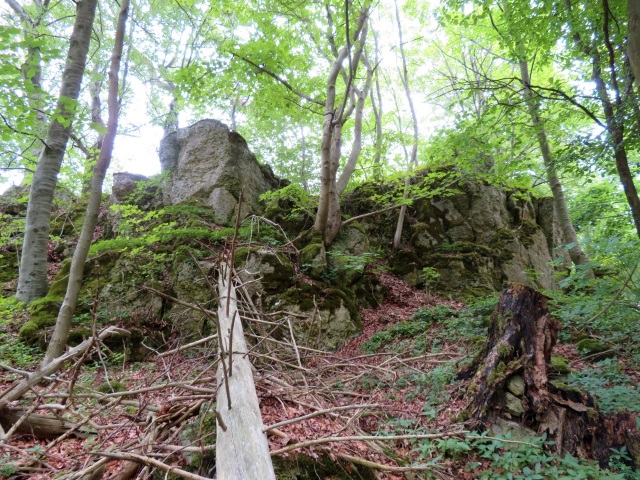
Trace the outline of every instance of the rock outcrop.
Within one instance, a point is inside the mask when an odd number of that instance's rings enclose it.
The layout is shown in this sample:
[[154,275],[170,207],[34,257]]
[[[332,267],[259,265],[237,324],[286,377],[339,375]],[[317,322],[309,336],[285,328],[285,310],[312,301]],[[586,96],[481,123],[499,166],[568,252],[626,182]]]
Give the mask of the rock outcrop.
[[235,217],[240,191],[243,190],[243,204],[241,208],[241,217],[245,217],[256,208],[260,195],[279,186],[279,182],[268,167],[261,167],[242,136],[219,121],[208,119],[200,121],[193,125],[170,133],[162,139],[160,147],[160,159],[162,170],[166,175],[166,184],[163,190],[164,204],[174,205],[196,198],[211,206],[218,221],[224,223]]
[[[529,198],[516,191],[510,192],[483,183],[459,182],[448,195],[416,200],[408,210],[403,235],[404,242],[401,250],[393,252],[390,248],[398,212],[394,210],[361,221],[372,248],[387,251],[391,270],[412,284],[419,285],[425,282],[424,268],[430,269],[437,278],[432,285],[437,292],[461,296],[483,294],[499,291],[504,282],[514,282],[545,289],[557,288],[556,272],[550,262],[558,255],[563,256],[562,250],[558,248],[562,243],[561,233],[553,221],[553,205],[545,199]],[[367,200],[386,186],[365,184],[355,189],[345,201],[345,214],[357,215],[381,208]]]

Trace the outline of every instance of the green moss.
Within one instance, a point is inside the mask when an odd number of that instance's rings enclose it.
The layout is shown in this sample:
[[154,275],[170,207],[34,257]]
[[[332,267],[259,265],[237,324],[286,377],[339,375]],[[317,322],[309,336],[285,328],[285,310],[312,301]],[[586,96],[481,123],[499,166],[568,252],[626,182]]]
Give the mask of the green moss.
[[399,250],[394,252],[389,262],[391,271],[395,274],[402,277],[412,273],[417,272],[423,267],[423,263],[416,254],[416,253],[410,250]]
[[126,391],[127,389],[125,385],[121,381],[113,380],[115,381],[105,382],[99,386],[97,390],[101,393],[107,394]]
[[615,353],[611,351],[611,346],[604,343],[599,340],[590,338],[586,338],[576,342],[576,347],[581,356],[588,356],[595,360],[600,360],[615,357]]
[[67,344],[73,347],[79,344],[86,339],[92,335],[92,331],[87,328],[76,328],[70,332],[68,337]]
[[494,253],[494,249],[486,245],[471,243],[473,242],[459,241],[451,244],[447,243],[443,243],[436,248],[436,251],[441,252],[448,252],[471,253],[476,253],[480,254],[484,256],[492,256]]
[[323,309],[328,309],[332,315],[336,310],[344,306],[349,312],[351,319],[358,329],[362,328],[361,320],[357,306],[353,299],[343,291],[336,288],[334,288],[327,291],[321,301],[320,306]]
[[70,269],[72,259],[67,257],[63,262],[49,290],[48,295],[49,297],[63,299],[66,293],[67,288]]
[[492,386],[497,384],[503,381],[506,377],[507,367],[505,363],[501,361],[494,370],[489,376],[488,380],[488,384]]
[[41,343],[42,337],[42,332],[40,326],[36,322],[32,321],[28,321],[23,325],[19,331],[19,336],[20,340],[29,345],[37,345]]
[[326,272],[327,268],[326,251],[323,243],[312,243],[303,248],[300,252],[300,264],[303,270],[313,278],[319,279],[322,274]]
[[553,371],[559,374],[567,374],[571,372],[567,358],[561,355],[551,355],[551,366]]
[[299,285],[289,289],[280,295],[280,300],[284,303],[290,305],[297,305],[301,311],[309,311],[314,309],[314,298],[319,296],[320,292],[318,288],[301,282]]
[[510,345],[503,343],[501,343],[498,347],[498,353],[500,357],[501,358],[506,359],[511,356],[512,351],[512,347]]

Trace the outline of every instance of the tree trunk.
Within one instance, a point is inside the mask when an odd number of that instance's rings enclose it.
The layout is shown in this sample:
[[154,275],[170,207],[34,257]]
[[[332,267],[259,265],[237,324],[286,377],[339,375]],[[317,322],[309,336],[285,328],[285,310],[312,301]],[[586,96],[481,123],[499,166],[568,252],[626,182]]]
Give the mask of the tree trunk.
[[[572,30],[574,40],[584,53],[592,62],[592,79],[595,83],[597,92],[605,115],[607,132],[614,150],[616,168],[628,203],[630,207],[634,224],[638,236],[640,239],[640,200],[629,165],[624,139],[624,125],[623,102],[619,86],[615,61],[615,54],[609,34],[610,11],[607,0],[603,2],[603,35],[608,55],[607,68],[611,77],[609,87],[602,78],[602,58],[597,48],[585,43],[579,32],[573,28],[572,7],[570,0],[565,0],[565,7],[569,18],[568,23]],[[614,102],[609,95],[609,90],[614,94]]]
[[86,63],[97,0],[79,0],[77,4],[77,12],[64,71],[62,76],[60,96],[56,106],[56,116],[50,121],[44,148],[41,153],[32,181],[29,198],[16,298],[21,301],[28,302],[45,295],[48,291],[47,274],[47,260],[51,210],[58,175],[65,152],[71,129],[71,123],[75,116],[75,103],[78,98]]
[[[323,129],[321,144],[321,179],[318,210],[313,228],[321,233],[326,244],[330,244],[339,233],[341,225],[341,214],[336,182],[337,171],[339,166],[342,135],[342,130],[345,120],[345,111],[344,104],[336,107],[336,82],[345,62],[350,54],[349,44],[339,52],[332,66],[327,82],[327,95],[325,106]],[[352,87],[350,84],[354,79],[367,36],[367,22],[369,7],[367,3],[361,9],[352,41],[358,44],[352,60],[349,62],[350,70],[347,80],[346,100]]]
[[344,168],[337,182],[336,187],[338,195],[342,194],[346,188],[353,173],[356,167],[362,147],[362,129],[364,104],[369,93],[373,75],[373,71],[367,59],[363,56],[363,62],[367,67],[367,75],[363,89],[356,92],[357,98],[357,103],[355,108],[354,129],[354,138],[351,152]]
[[640,0],[627,0],[628,22],[628,40],[627,53],[632,70],[635,78],[636,86],[640,88]]
[[[399,46],[402,62],[402,79],[405,92],[412,116],[413,130],[413,141],[410,161],[410,165],[414,168],[417,164],[417,155],[419,136],[417,117],[412,99],[405,53],[404,52],[404,46],[400,16],[397,0],[394,0],[395,13],[398,31]],[[399,215],[393,241],[393,248],[397,250],[401,245],[402,231],[407,208],[407,205],[402,205]],[[403,199],[407,200],[409,192],[409,179],[407,176],[404,183]]]
[[[564,387],[549,380],[551,353],[556,342],[560,325],[548,312],[544,296],[528,286],[511,284],[502,289],[498,305],[492,316],[486,346],[470,365],[458,373],[458,379],[469,379],[467,390],[469,401],[468,406],[463,415],[471,425],[500,423],[506,414],[519,416],[523,424],[555,441],[558,453],[565,453],[598,460],[602,466],[607,466],[612,448],[626,447],[634,459],[640,458],[640,438],[634,416],[627,414],[604,415],[598,411],[593,398],[588,394]],[[513,411],[514,402],[518,402],[521,407],[519,414]],[[514,384],[521,384],[519,389],[514,388]]]
[[129,4],[129,0],[122,0],[116,29],[114,45],[109,72],[108,106],[109,112],[107,131],[103,139],[99,158],[93,172],[88,203],[81,233],[73,255],[65,298],[59,311],[53,334],[42,362],[45,365],[63,353],[68,339],[72,321],[72,317],[76,307],[82,284],[83,272],[89,249],[91,245],[101,203],[103,181],[111,160],[118,125],[119,105],[118,91],[119,87],[119,75]]
[[228,265],[220,270],[218,288],[220,304],[218,308],[220,361],[218,365],[217,376],[218,391],[216,406],[217,426],[216,449],[216,471],[218,480],[275,480],[267,438],[264,432],[258,398],[256,393],[251,364],[247,355],[248,350],[243,332],[242,323],[237,307],[235,287],[228,284]]
[[[539,106],[532,91],[527,61],[521,57],[519,64],[524,91],[524,95],[534,129],[536,133],[549,185],[552,192],[555,210],[565,241],[570,245],[569,254],[572,261],[575,265],[585,265],[590,261],[580,246],[573,224],[570,217],[563,190],[551,157],[551,152],[544,123],[540,117]],[[595,278],[592,269],[588,268],[586,272],[587,277],[591,279]]]

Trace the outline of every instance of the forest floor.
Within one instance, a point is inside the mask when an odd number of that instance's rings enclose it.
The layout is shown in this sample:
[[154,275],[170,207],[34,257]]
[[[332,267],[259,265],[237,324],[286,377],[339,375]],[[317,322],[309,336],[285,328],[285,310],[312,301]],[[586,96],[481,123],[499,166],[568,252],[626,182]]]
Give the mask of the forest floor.
[[[620,462],[617,470],[607,471],[587,462],[568,463],[549,454],[542,440],[516,440],[467,431],[456,419],[466,405],[464,385],[454,379],[456,373],[485,343],[487,321],[496,299],[472,307],[413,288],[387,272],[378,277],[388,292],[383,303],[375,308],[361,310],[363,332],[336,352],[324,352],[295,345],[275,345],[255,354],[256,384],[265,427],[278,425],[268,431],[270,450],[282,459],[300,459],[300,453],[312,459],[330,458],[335,473],[317,478],[361,478],[358,467],[371,467],[378,479],[395,479],[556,478],[638,478]],[[199,462],[192,452],[215,442],[207,407],[216,394],[214,345],[210,342],[167,355],[155,355],[137,364],[95,354],[90,361],[67,368],[45,385],[39,386],[27,402],[18,402],[25,409],[49,403],[48,409],[35,409],[32,413],[64,412],[65,419],[81,424],[85,433],[46,439],[17,434],[0,441],[0,477],[38,480],[56,478],[70,479],[100,471],[103,478],[118,478],[131,467],[129,454],[134,452],[163,465],[160,469],[185,468],[191,462],[201,466],[190,470],[208,477],[206,453]],[[566,357],[570,366],[586,384],[605,392],[618,384],[615,378],[597,384],[593,364],[581,358],[573,344],[561,343],[553,351]],[[637,370],[619,358],[615,370],[633,383],[640,381]],[[19,373],[1,371],[0,392],[21,378]],[[131,478],[144,478],[153,472],[149,466]],[[632,408],[640,412],[640,402],[627,398]],[[612,363],[605,363],[601,370],[613,371]],[[104,470],[96,469],[97,461],[104,465]],[[17,334],[6,325],[6,334]],[[543,473],[556,471],[558,476]]]

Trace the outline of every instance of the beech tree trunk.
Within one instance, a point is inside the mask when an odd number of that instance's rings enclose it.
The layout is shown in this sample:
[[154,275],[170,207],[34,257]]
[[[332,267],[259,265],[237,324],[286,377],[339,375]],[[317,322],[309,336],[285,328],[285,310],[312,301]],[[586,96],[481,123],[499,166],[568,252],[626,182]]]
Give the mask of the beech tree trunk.
[[248,350],[243,332],[242,323],[237,307],[235,287],[229,284],[228,266],[221,268],[218,285],[219,300],[218,315],[219,326],[218,333],[220,356],[217,373],[218,391],[216,405],[217,426],[216,449],[216,471],[218,480],[275,480],[275,476],[266,435],[263,431],[263,424],[250,361],[247,355]]
[[124,43],[124,39],[129,6],[129,0],[121,0],[121,6],[116,29],[114,45],[109,71],[108,106],[109,113],[107,131],[103,139],[98,161],[93,171],[89,196],[86,212],[80,236],[73,255],[65,298],[59,311],[53,334],[42,362],[44,366],[64,352],[71,326],[73,314],[76,308],[82,284],[83,272],[89,249],[91,245],[101,203],[103,181],[110,163],[117,131],[119,111],[119,72]]
[[[540,116],[539,105],[531,88],[528,62],[521,58],[519,64],[524,91],[525,100],[537,138],[549,185],[552,192],[555,212],[565,240],[570,247],[568,252],[572,261],[576,265],[584,265],[588,263],[589,259],[580,246],[568,209],[561,184],[551,156],[551,151],[547,136],[545,125]],[[594,279],[593,269],[589,268],[586,272],[588,278]]]
[[[610,75],[610,85],[606,84],[602,77],[602,58],[598,49],[588,43],[573,26],[575,21],[571,1],[565,0],[564,4],[568,18],[568,24],[572,29],[574,42],[592,62],[592,78],[605,115],[607,131],[614,153],[616,167],[632,216],[638,237],[640,238],[640,200],[629,165],[624,139],[624,121],[625,115],[623,111],[624,104],[618,78],[618,69],[615,64],[616,53],[611,43],[610,32],[610,24],[611,20],[608,0],[603,0],[602,32],[607,54],[608,61],[605,65]],[[609,91],[614,95],[612,100]]]
[[640,0],[627,0],[628,22],[628,40],[627,53],[629,60],[635,79],[636,86],[640,88]]
[[346,188],[352,175],[356,168],[360,153],[362,149],[362,129],[364,105],[370,90],[373,74],[373,70],[364,54],[362,60],[367,68],[367,75],[363,89],[360,91],[356,91],[357,101],[355,109],[354,128],[354,138],[351,152],[343,170],[337,182],[336,187],[338,195],[342,194]]
[[530,287],[513,284],[503,287],[498,305],[492,316],[486,346],[470,365],[458,373],[458,379],[469,380],[467,388],[468,406],[462,416],[473,426],[497,422],[499,418],[505,415],[507,408],[507,396],[515,397],[514,393],[508,391],[510,380],[517,375],[522,377],[524,386],[521,394],[516,399],[522,406],[520,422],[555,441],[558,453],[567,453],[597,460],[603,466],[607,466],[612,448],[618,449],[625,446],[633,459],[640,459],[640,437],[634,416],[627,413],[605,415],[598,411],[594,400],[588,393],[566,388],[549,380],[551,353],[556,342],[560,325],[548,312],[544,296]]
[[[397,0],[394,0],[395,12],[398,31],[399,49],[401,55],[402,65],[402,69],[401,76],[412,118],[413,128],[413,141],[410,160],[410,165],[414,168],[417,164],[417,155],[419,136],[419,132],[417,118],[412,98],[406,61],[400,16]],[[393,241],[393,249],[400,249],[401,243],[402,231],[407,208],[406,204],[403,204],[400,210]],[[407,176],[404,183],[403,199],[407,200],[409,191],[409,179]]]
[[[330,244],[339,233],[341,226],[341,213],[337,188],[337,173],[340,161],[342,137],[342,129],[347,117],[345,108],[346,99],[349,95],[363,50],[368,30],[367,23],[369,7],[367,2],[360,11],[353,37],[349,40],[357,45],[352,59],[349,57],[351,53],[348,45],[341,49],[334,62],[327,80],[327,90],[321,146],[321,179],[318,210],[314,227],[317,231],[321,232],[325,243]],[[345,62],[348,58],[350,69],[347,79],[347,89],[344,102],[336,107],[336,83]]]
[[52,203],[58,175],[65,152],[71,129],[71,123],[75,116],[75,104],[78,98],[86,63],[97,0],[79,0],[64,71],[62,77],[60,94],[56,107],[56,116],[51,119],[46,138],[32,181],[29,198],[16,298],[21,301],[28,302],[45,295],[48,291],[47,270],[48,241]]

